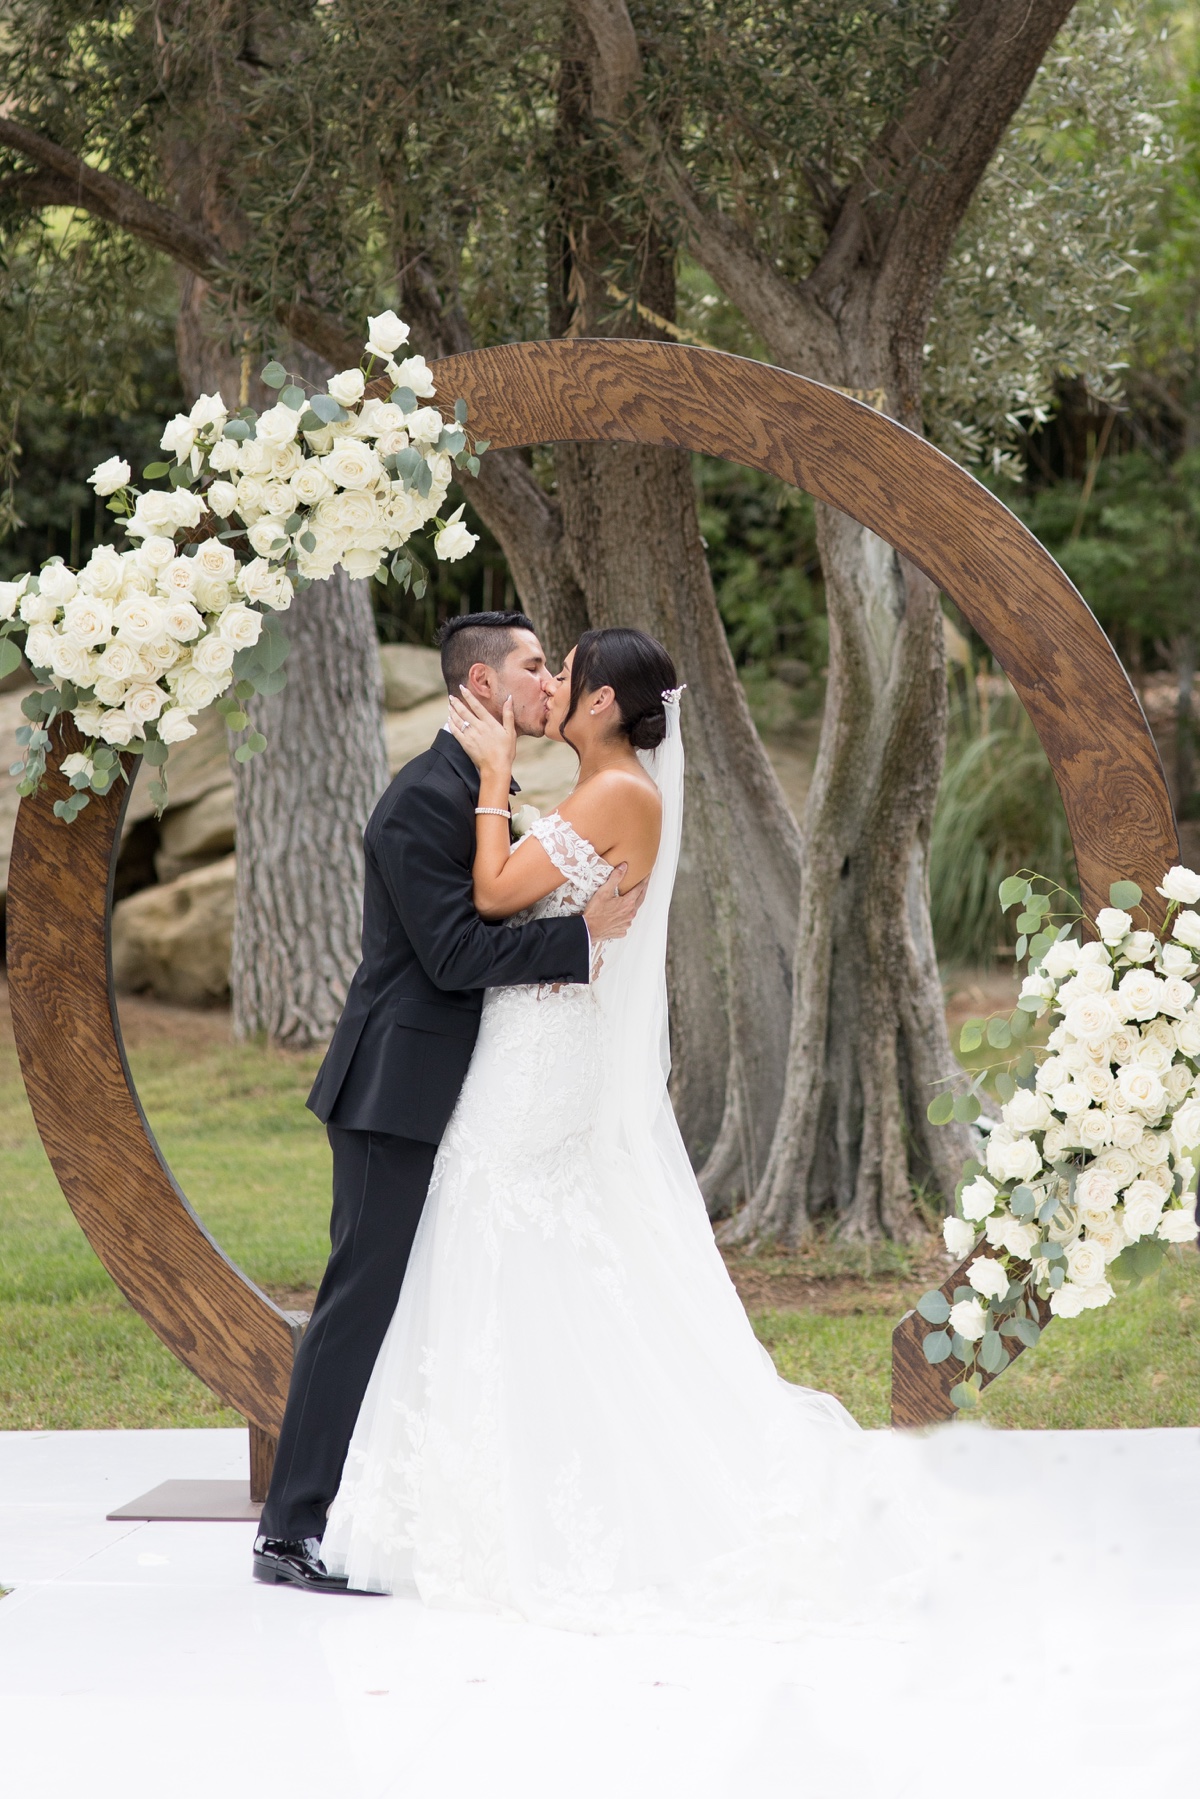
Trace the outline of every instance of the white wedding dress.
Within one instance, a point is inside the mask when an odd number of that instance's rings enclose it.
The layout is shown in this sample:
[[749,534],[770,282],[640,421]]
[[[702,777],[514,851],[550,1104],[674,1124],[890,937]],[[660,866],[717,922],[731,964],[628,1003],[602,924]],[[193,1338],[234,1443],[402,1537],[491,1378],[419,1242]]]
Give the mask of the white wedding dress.
[[[647,761],[664,795],[663,843],[643,909],[627,940],[605,946],[591,984],[489,989],[474,1057],[438,1156],[398,1307],[367,1390],[324,1539],[324,1561],[358,1588],[417,1592],[428,1605],[494,1610],[545,1624],[600,1631],[849,1620],[877,1605],[901,1561],[914,1561],[910,1508],[896,1505],[904,1450],[884,1433],[862,1433],[834,1397],[783,1383],[756,1339],[723,1264],[666,1095],[664,942],[682,815],[682,747],[673,697],[666,743]],[[564,880],[523,918],[579,913],[611,870],[566,821],[552,813],[532,829]]]

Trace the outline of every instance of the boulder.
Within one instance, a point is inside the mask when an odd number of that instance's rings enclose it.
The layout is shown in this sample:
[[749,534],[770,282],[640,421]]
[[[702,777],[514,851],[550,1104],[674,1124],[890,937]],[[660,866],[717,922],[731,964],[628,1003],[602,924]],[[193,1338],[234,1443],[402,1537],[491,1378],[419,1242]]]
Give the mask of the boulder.
[[234,909],[235,857],[230,855],[167,883],[148,887],[114,905],[112,921],[113,978],[119,990],[133,992],[151,991],[158,999],[193,1005],[213,1004],[225,998],[228,991]]
[[233,851],[235,844],[234,790],[231,783],[214,789],[189,805],[169,809],[160,823],[160,846],[155,856],[155,868],[159,882],[168,883]]
[[438,650],[413,645],[391,644],[380,646],[380,653],[384,682],[384,706],[388,712],[405,712],[422,702],[445,694],[445,688],[441,673],[440,658]]

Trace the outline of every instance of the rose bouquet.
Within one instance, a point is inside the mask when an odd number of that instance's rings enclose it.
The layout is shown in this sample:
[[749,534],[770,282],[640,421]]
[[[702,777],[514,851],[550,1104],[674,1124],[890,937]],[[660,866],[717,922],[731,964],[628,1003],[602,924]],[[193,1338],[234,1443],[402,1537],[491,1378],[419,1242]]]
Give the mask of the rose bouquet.
[[[974,1405],[984,1373],[996,1374],[1010,1361],[1010,1345],[1032,1346],[1047,1315],[1068,1318],[1111,1302],[1115,1282],[1134,1283],[1155,1270],[1171,1245],[1196,1238],[1196,1169],[1200,1148],[1200,1009],[1196,1002],[1200,932],[1200,876],[1176,866],[1156,891],[1168,902],[1161,932],[1138,926],[1142,890],[1129,880],[1115,883],[1094,922],[1094,942],[1073,935],[1079,911],[1060,924],[1051,904],[1058,890],[1037,876],[1011,876],[999,887],[1003,909],[1019,903],[1017,956],[1029,965],[1013,1015],[965,1024],[959,1043],[965,1053],[989,1045],[1009,1056],[978,1073],[965,1094],[940,1094],[928,1108],[933,1123],[979,1118],[978,1085],[991,1073],[1003,1116],[986,1137],[985,1164],[967,1163],[943,1236],[956,1259],[975,1253],[951,1301],[938,1289],[923,1295],[916,1310],[935,1328],[924,1336],[924,1354],[932,1364],[955,1358],[964,1371],[951,1396],[959,1407]],[[1042,1049],[1024,1043],[1039,1017],[1053,1024]]]
[[[457,560],[477,542],[456,513],[439,518],[456,463],[477,474],[484,443],[467,444],[465,402],[457,402],[452,423],[427,402],[435,392],[429,368],[420,355],[394,360],[409,331],[392,311],[372,318],[362,366],[336,373],[323,393],[310,393],[274,361],[261,374],[279,401],[261,413],[247,407],[231,415],[219,395],[205,395],[167,425],[160,444],[172,460],[149,465],[143,476],[168,485],[143,491],[132,486],[129,464],[114,456],[96,468],[89,481],[121,521],[131,547],[98,546],[78,572],[57,560],[0,587],[0,677],[19,666],[22,649],[39,686],[24,700],[23,758],[11,768],[23,794],[35,791],[44,775],[53,719],[67,712],[88,742],[61,764],[72,791],[53,810],[68,821],[123,774],[119,751],[138,753],[160,770],[152,795],[160,811],[166,801],[165,765],[170,746],[194,734],[196,714],[215,703],[233,732],[247,729],[246,700],[281,689],[288,644],[277,616],[289,607],[295,587],[330,576],[339,565],[354,579],[378,575],[387,564],[396,580],[422,594],[425,572],[406,546],[415,532],[432,524],[438,558]],[[251,732],[234,753],[243,761],[267,746],[261,733]],[[382,367],[385,398],[366,394],[377,361]]]

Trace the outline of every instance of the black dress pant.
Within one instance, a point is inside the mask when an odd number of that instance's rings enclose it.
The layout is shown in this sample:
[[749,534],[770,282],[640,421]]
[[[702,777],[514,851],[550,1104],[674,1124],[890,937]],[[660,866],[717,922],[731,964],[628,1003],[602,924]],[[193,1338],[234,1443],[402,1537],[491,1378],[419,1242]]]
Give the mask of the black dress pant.
[[273,1475],[260,1523],[261,1533],[279,1539],[319,1538],[324,1534],[327,1510],[338,1489],[352,1432],[377,1355],[394,1313],[433,1168],[437,1145],[379,1132],[349,1130],[330,1123],[327,1128],[333,1152],[333,1201],[330,1230],[331,1252],[310,1321],[295,1359]]

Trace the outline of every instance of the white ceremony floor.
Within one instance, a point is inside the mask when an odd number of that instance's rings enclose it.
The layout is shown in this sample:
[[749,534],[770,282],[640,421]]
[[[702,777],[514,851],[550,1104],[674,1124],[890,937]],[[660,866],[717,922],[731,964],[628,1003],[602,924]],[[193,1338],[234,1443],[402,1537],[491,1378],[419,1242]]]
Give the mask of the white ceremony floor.
[[887,1637],[817,1633],[799,1642],[672,1637],[595,1637],[558,1633],[381,1598],[329,1598],[255,1585],[250,1578],[251,1524],[106,1524],[103,1515],[165,1479],[245,1476],[243,1432],[0,1433],[0,1585],[14,1589],[0,1603],[0,1790],[7,1799],[247,1799],[301,1791],[332,1799],[810,1799],[879,1799],[1027,1786],[1067,1799],[1195,1790],[1200,1774],[1200,1431],[1002,1433],[959,1425],[937,1433],[922,1446],[944,1489],[946,1533],[953,1535],[956,1495],[1001,1490],[1006,1506],[990,1565],[965,1571],[957,1620]]

